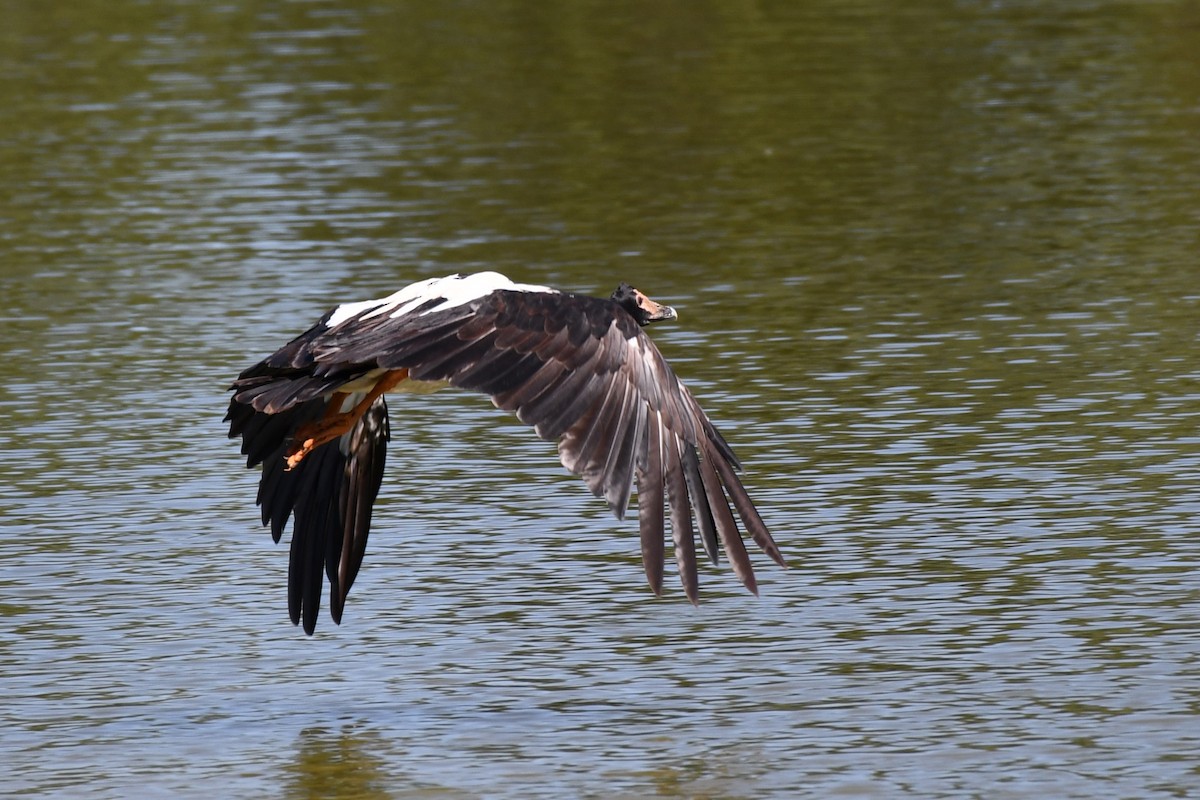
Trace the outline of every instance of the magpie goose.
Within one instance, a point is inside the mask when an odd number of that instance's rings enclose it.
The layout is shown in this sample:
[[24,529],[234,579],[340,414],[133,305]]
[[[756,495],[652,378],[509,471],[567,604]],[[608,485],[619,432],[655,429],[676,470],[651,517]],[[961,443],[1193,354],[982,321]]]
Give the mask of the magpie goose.
[[733,452],[642,329],[652,322],[677,318],[675,311],[624,283],[608,298],[601,299],[513,282],[496,272],[421,280],[383,299],[341,305],[326,313],[313,327],[236,378],[226,418],[249,467],[263,465],[257,503],[276,543],[293,516],[288,583],[289,615],[311,635],[316,625],[325,573],[330,585],[331,617],[340,624],[345,601],[364,557],[374,502],[380,489],[390,431],[384,393],[429,391],[448,385],[489,395],[496,407],[514,412],[543,439],[556,442],[561,462],[623,519],[636,480],[642,558],[649,585],[657,595],[662,589],[666,505],[679,573],[688,599],[699,601],[693,530],[698,528],[705,554],[716,564],[719,538],[735,573],[751,592],[757,593],[756,578],[729,503],[756,544],[781,566],[787,565],[736,473],[741,467]]

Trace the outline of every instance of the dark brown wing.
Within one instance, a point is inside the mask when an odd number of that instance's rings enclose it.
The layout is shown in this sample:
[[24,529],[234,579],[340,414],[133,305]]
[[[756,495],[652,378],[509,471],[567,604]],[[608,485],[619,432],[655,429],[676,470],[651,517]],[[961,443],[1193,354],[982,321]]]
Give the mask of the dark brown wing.
[[323,583],[329,580],[331,617],[340,624],[346,598],[362,563],[369,534],[373,505],[381,485],[390,433],[386,403],[379,397],[347,435],[316,449],[293,470],[285,470],[285,448],[297,427],[322,415],[326,401],[316,398],[274,414],[256,411],[249,405],[232,401],[226,419],[231,422],[230,437],[242,436],[242,451],[250,468],[261,463],[263,468],[257,501],[261,508],[263,525],[270,525],[273,539],[278,543],[289,518],[295,515],[289,561],[288,596],[289,614],[294,624],[301,623],[309,635],[315,629]]
[[[595,495],[604,497],[618,518],[624,516],[636,476],[645,567],[651,588],[660,593],[662,547],[650,541],[663,533],[663,499],[671,509],[671,524],[681,579],[692,602],[698,597],[692,523],[699,527],[705,552],[716,563],[719,537],[737,575],[751,591],[757,591],[752,568],[729,507],[730,500],[752,538],[778,563],[787,566],[735,472],[740,467],[730,448],[636,322],[615,303],[581,296],[499,291],[480,300],[462,324],[442,326],[387,346],[373,361],[384,368],[407,368],[414,379],[449,381],[452,385],[489,394],[497,407],[513,411],[544,439],[557,442],[562,465],[582,477]],[[357,352],[356,359],[369,360],[367,353]]]

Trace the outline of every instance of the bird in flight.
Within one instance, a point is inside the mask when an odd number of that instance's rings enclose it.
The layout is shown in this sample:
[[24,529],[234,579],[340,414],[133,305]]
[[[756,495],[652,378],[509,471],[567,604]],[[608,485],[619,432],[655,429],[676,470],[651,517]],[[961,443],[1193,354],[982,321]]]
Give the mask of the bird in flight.
[[293,517],[288,580],[289,617],[310,635],[316,626],[324,580],[329,579],[331,618],[340,624],[346,598],[363,560],[375,501],[381,485],[390,430],[385,393],[426,392],[448,385],[489,395],[495,407],[511,411],[545,440],[556,442],[561,462],[623,519],[636,481],[642,561],[652,591],[661,594],[665,540],[664,507],[668,508],[675,556],[686,597],[699,602],[694,533],[697,527],[706,556],[718,563],[718,538],[737,577],[757,595],[756,579],[729,503],[756,544],[781,566],[788,566],[737,475],[740,465],[734,453],[642,329],[654,321],[676,319],[676,312],[624,283],[608,298],[597,298],[514,282],[494,271],[423,280],[382,299],[340,305],[275,353],[238,375],[225,419],[249,466],[263,465],[257,503],[276,543]]

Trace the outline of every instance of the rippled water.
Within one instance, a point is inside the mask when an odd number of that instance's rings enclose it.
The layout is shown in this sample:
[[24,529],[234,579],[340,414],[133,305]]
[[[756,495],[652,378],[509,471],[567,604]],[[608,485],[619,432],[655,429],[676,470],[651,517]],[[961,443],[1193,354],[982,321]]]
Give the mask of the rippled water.
[[[1186,5],[1125,3],[641,5],[272,3],[117,6],[82,1],[49,14],[11,5],[0,46],[0,274],[7,330],[0,367],[0,619],[0,795],[73,797],[794,797],[1167,798],[1200,793],[1200,538],[1200,368],[1197,363],[1200,142],[1199,17]],[[338,302],[381,295],[417,278],[485,267],[575,290],[605,292],[626,278],[682,310],[679,324],[652,333],[747,464],[746,482],[793,565],[786,573],[756,555],[762,598],[747,596],[726,568],[704,570],[698,609],[673,584],[656,600],[642,578],[634,522],[618,522],[556,463],[554,450],[480,398],[449,393],[394,402],[394,439],[370,551],[339,628],[324,615],[311,639],[286,621],[286,552],[257,527],[255,484],[221,425],[227,381]]]

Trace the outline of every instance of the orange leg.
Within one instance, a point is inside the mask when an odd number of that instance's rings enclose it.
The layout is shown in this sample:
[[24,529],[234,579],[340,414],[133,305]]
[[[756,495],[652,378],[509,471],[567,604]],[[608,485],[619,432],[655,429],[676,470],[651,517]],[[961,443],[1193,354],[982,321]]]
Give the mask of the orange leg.
[[408,377],[408,369],[399,369],[384,374],[365,397],[352,409],[346,412],[338,412],[347,394],[339,392],[333,394],[321,419],[301,426],[296,430],[286,457],[286,470],[292,470],[310,453],[318,447],[349,432],[377,398]]

